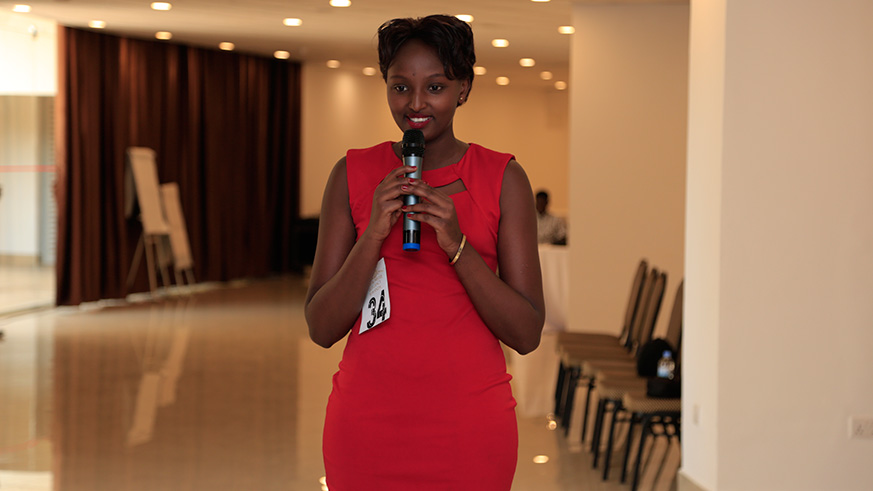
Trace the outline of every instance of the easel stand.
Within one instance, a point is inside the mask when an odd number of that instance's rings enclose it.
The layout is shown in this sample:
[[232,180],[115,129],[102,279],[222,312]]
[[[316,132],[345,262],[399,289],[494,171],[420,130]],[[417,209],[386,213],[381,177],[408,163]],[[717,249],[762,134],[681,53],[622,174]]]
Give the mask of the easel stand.
[[126,285],[128,293],[131,290],[142,259],[144,249],[149,282],[150,292],[155,293],[158,287],[157,282],[157,272],[160,271],[162,283],[165,287],[170,285],[168,272],[166,266],[169,262],[165,246],[165,241],[168,236],[167,234],[146,234],[144,231],[141,235],[137,245],[127,279]]

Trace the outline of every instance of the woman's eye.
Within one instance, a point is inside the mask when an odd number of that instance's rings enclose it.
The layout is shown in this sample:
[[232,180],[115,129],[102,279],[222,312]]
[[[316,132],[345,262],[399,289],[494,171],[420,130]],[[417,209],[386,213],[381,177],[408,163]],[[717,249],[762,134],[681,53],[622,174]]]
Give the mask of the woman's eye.
[[395,85],[394,87],[393,85],[393,90],[398,93],[402,93],[408,90],[406,86],[401,85]]
[[444,87],[441,85],[432,85],[428,88],[432,92],[438,92],[442,90],[443,90]]

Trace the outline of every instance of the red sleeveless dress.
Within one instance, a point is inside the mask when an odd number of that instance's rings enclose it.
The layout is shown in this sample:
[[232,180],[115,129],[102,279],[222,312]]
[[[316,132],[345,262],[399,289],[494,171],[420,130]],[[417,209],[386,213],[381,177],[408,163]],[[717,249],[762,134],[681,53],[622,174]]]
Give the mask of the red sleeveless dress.
[[[330,491],[407,491],[450,490],[509,491],[515,471],[518,441],[515,407],[501,344],[480,318],[444,252],[438,247],[434,230],[422,223],[420,252],[402,251],[402,223],[399,219],[380,250],[385,261],[391,308],[390,319],[359,335],[360,316],[350,332],[328,403],[323,438],[324,463]],[[492,270],[497,271],[497,234],[500,217],[499,197],[505,168],[512,156],[471,144],[460,163],[423,173],[423,180],[436,188],[461,179],[467,190],[452,195],[462,232]],[[393,169],[402,165],[389,141],[367,149],[349,151],[346,160],[351,211],[359,239],[369,222],[374,188]]]

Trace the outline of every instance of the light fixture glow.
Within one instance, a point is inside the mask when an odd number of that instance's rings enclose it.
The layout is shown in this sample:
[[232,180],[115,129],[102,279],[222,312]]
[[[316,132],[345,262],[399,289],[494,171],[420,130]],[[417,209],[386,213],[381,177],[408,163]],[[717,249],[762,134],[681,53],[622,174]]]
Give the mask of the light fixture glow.
[[235,44],[231,42],[221,42],[220,44],[219,42],[219,47],[221,50],[228,51],[233,51],[235,48]]
[[553,77],[553,73],[549,71],[544,71],[540,73],[540,78],[543,80],[547,81],[552,79]]
[[535,66],[536,63],[534,59],[530,58],[521,58],[519,61],[519,65],[523,67],[531,67]]
[[298,26],[302,25],[302,19],[296,18],[285,18],[282,23],[286,26]]
[[467,14],[460,14],[455,17],[467,23],[472,23],[474,19],[475,18],[471,15]]
[[474,66],[473,70],[475,75],[484,75],[487,73],[487,69],[483,66]]
[[290,54],[288,51],[282,50],[276,50],[273,55],[277,59],[286,60],[290,58]]
[[332,60],[334,59],[326,61],[326,65],[327,67],[333,69],[340,68],[341,64],[339,60]]
[[575,27],[573,26],[566,25],[564,26],[559,26],[557,31],[561,34],[571,34],[575,33]]
[[376,75],[377,71],[376,68],[367,66],[369,67],[363,67],[362,73],[366,76],[372,76]]
[[533,462],[537,464],[543,464],[548,462],[549,461],[549,457],[545,455],[538,455],[533,458]]
[[17,4],[13,6],[12,10],[13,12],[22,13],[27,13],[31,11],[31,5]]
[[563,90],[567,89],[567,83],[563,81],[556,81],[554,85],[557,90]]
[[165,31],[159,31],[155,33],[155,37],[160,40],[170,40],[173,36],[171,32]]
[[546,3],[550,1],[551,0],[531,0],[532,2],[537,3]]
[[153,10],[163,11],[167,11],[171,10],[172,6],[170,3],[166,2],[154,2],[150,5]]
[[90,20],[88,24],[89,27],[95,29],[102,29],[106,27],[106,22],[101,20]]
[[496,83],[501,86],[504,86],[509,85],[510,81],[509,78],[504,76],[501,76],[496,78]]
[[497,38],[499,39],[493,39],[491,43],[493,47],[501,48],[508,47],[509,45],[509,41],[505,39],[501,39]]
[[333,7],[348,7],[352,4],[350,0],[330,0],[329,4]]

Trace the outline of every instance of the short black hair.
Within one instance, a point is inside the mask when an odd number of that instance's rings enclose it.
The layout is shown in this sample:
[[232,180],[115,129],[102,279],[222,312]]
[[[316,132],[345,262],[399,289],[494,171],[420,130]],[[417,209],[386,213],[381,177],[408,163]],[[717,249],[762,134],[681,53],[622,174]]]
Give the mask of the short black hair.
[[387,72],[397,53],[406,41],[416,39],[435,49],[438,57],[442,63],[447,77],[451,80],[469,80],[468,92],[472,85],[474,75],[473,70],[476,60],[472,28],[467,23],[453,16],[437,14],[419,18],[398,18],[383,23],[378,30],[378,46],[379,64],[383,79],[387,81]]

